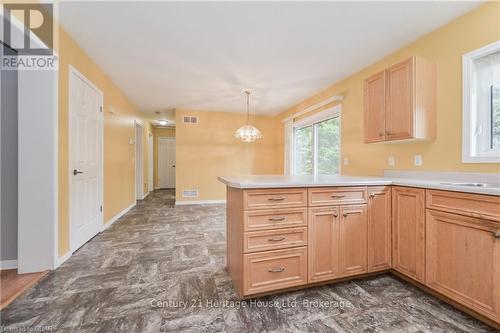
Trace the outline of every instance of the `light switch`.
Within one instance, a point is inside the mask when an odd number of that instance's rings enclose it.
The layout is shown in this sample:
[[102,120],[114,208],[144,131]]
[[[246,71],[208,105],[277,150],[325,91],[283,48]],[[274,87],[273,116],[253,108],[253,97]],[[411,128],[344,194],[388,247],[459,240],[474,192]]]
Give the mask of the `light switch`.
[[135,144],[135,140],[133,138],[129,138],[129,143],[130,145],[134,145]]
[[415,155],[414,158],[414,165],[417,166],[422,166],[422,156],[420,155]]
[[344,157],[343,162],[344,165],[348,165],[349,163],[349,159],[346,157]]
[[395,157],[393,156],[389,156],[388,159],[388,165],[392,167],[396,166],[395,165]]

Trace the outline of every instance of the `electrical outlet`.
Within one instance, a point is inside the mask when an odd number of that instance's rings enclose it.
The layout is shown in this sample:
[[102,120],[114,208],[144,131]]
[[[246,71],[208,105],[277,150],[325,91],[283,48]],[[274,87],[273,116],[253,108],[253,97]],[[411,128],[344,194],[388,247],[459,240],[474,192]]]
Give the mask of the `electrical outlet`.
[[346,157],[344,157],[343,162],[344,165],[348,165],[349,163],[349,159]]
[[389,156],[388,159],[388,165],[392,167],[396,166],[395,165],[395,157],[393,156]]
[[414,158],[414,165],[417,166],[422,166],[422,156],[420,155],[415,155]]

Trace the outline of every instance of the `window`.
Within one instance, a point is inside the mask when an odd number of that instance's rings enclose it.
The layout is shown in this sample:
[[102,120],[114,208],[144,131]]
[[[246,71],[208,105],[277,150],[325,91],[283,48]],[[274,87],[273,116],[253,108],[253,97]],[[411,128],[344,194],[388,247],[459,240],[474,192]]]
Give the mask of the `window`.
[[462,161],[465,163],[500,163],[500,41],[469,53],[463,56],[463,114]]
[[293,160],[292,174],[297,175],[334,175],[339,173],[340,145],[340,106],[336,108],[302,120],[293,125],[293,144],[289,149],[293,150],[291,155]]

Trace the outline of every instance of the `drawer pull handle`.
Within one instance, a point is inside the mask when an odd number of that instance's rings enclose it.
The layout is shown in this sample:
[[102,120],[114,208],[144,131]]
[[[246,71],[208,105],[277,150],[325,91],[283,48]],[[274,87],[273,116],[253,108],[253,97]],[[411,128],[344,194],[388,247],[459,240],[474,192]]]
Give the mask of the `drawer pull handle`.
[[493,236],[498,239],[500,238],[500,231],[495,231],[497,232],[493,232]]
[[287,238],[283,236],[281,237],[275,237],[268,239],[268,241],[273,242],[277,242],[282,241],[286,239]]
[[285,217],[279,217],[277,218],[269,218],[269,221],[277,222],[284,221],[285,219]]
[[272,201],[282,201],[286,199],[282,197],[273,197],[275,198],[270,198],[267,200]]
[[370,198],[374,198],[375,196],[383,194],[384,193],[378,192],[380,193],[372,193],[370,194]]
[[282,267],[278,268],[272,268],[268,269],[268,272],[273,273],[279,273],[285,271],[285,267]]
[[362,212],[360,211],[350,211],[352,212],[347,212],[343,213],[343,216],[346,217],[350,214],[359,214]]
[[332,198],[343,198],[346,196],[344,195],[331,195]]

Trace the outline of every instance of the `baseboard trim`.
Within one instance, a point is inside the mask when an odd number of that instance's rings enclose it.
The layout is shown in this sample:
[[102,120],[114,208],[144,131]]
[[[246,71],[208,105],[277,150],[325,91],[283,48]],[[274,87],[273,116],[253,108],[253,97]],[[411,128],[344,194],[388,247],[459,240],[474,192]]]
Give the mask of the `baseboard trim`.
[[54,269],[58,268],[60,266],[72,256],[72,253],[73,252],[69,251],[68,252],[61,256],[56,258],[54,266]]
[[112,218],[105,224],[104,223],[101,229],[101,232],[107,229],[108,228],[119,219],[124,215],[137,204],[135,202],[117,214]]
[[192,201],[177,201],[176,200],[175,205],[191,205],[210,204],[221,204],[226,203],[226,200],[194,200]]
[[0,261],[0,270],[15,269],[17,268],[17,260],[4,260]]
[[143,197],[143,201],[150,193],[150,191],[148,191]]

